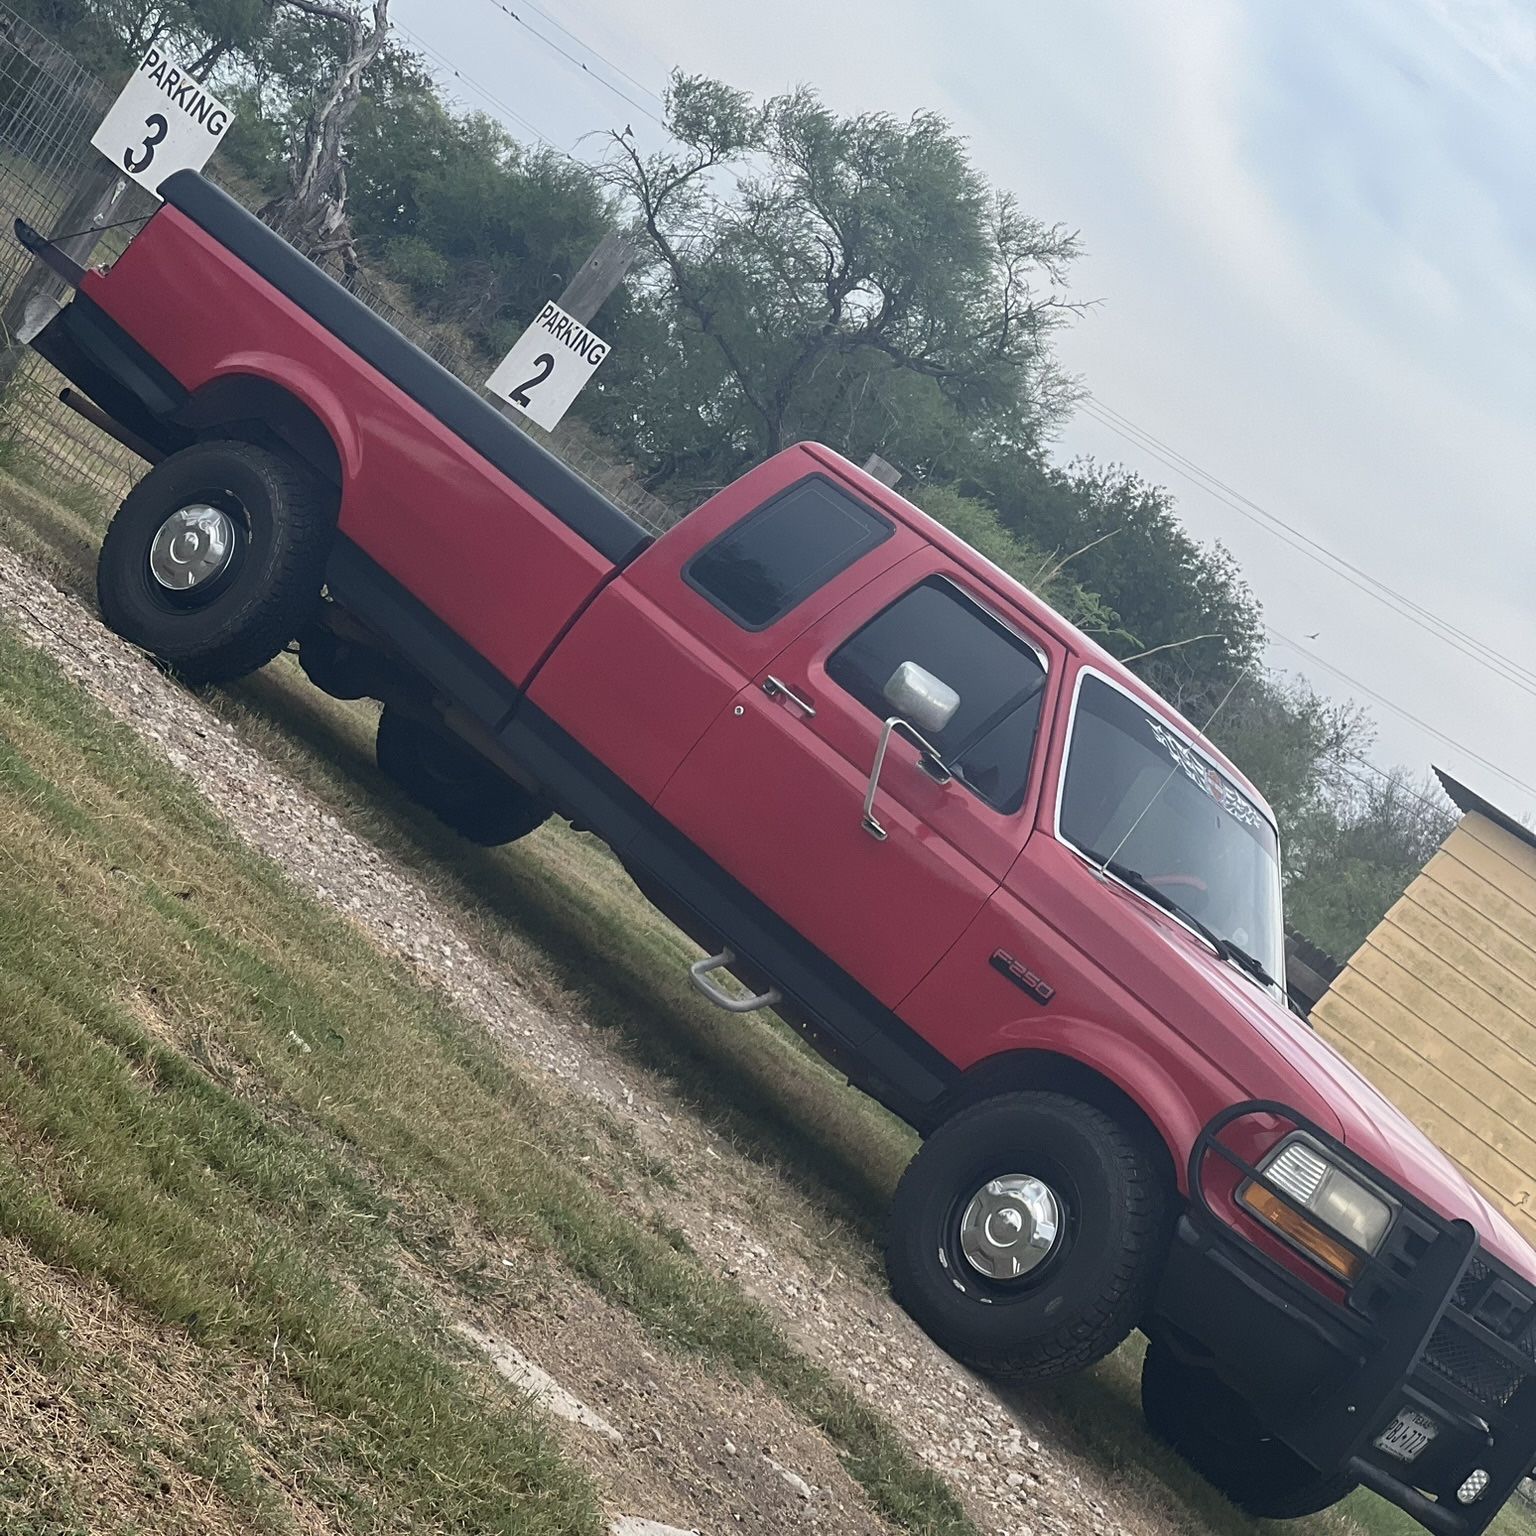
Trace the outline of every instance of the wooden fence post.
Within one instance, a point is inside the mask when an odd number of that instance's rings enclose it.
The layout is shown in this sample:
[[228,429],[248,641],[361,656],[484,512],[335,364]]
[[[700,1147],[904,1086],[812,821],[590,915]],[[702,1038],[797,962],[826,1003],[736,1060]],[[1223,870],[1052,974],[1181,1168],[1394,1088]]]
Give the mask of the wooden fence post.
[[[602,305],[621,284],[642,248],[642,237],[638,228],[624,232],[610,230],[578,270],[557,301],[561,309],[583,325],[589,325]],[[499,405],[502,415],[527,430],[527,418],[512,405],[503,402]]]
[[[82,265],[86,263],[122,203],[132,183],[108,161],[92,152],[92,160],[48,233],[63,254]],[[36,259],[30,263],[0,313],[0,396],[8,389],[25,356],[26,346],[16,339],[30,306],[38,299],[63,295],[63,281]],[[10,230],[0,230],[0,238],[15,239]]]

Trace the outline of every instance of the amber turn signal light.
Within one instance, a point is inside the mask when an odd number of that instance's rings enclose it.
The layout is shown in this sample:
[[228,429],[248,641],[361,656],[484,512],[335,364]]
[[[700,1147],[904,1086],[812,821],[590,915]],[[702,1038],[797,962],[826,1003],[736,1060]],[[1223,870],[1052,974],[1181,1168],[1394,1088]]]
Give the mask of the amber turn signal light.
[[1276,1194],[1261,1184],[1250,1182],[1239,1193],[1239,1201],[1266,1223],[1342,1278],[1349,1281],[1356,1280],[1363,1267],[1363,1261],[1341,1243],[1314,1224],[1310,1219],[1287,1204]]

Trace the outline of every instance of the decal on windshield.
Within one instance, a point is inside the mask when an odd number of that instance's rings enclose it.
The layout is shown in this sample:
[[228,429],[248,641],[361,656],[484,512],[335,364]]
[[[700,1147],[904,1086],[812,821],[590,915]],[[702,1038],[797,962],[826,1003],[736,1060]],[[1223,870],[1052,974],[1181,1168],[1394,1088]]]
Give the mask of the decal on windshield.
[[1256,807],[1219,772],[1177,735],[1149,714],[1147,719],[1154,736],[1185,776],[1211,798],[1234,820],[1243,825],[1256,828],[1264,825],[1263,817]]

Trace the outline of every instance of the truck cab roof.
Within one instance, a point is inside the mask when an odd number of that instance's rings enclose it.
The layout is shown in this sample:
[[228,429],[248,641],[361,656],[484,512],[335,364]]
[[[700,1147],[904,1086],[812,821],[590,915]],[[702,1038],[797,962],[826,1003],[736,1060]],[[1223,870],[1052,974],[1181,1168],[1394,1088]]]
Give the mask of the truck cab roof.
[[853,486],[865,497],[927,539],[969,575],[984,584],[1001,603],[1056,639],[1070,655],[1075,670],[1087,666],[1106,676],[1195,742],[1274,823],[1274,813],[1266,798],[1237,765],[1198,728],[1108,650],[1027,587],[919,507],[879,481],[834,450],[819,443],[805,442],[788,451],[800,452]]

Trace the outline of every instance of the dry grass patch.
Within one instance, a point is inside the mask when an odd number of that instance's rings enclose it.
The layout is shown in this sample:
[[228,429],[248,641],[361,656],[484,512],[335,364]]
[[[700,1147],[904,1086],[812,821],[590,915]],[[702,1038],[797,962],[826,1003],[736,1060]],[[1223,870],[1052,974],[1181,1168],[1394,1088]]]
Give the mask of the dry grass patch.
[[[284,771],[318,794],[355,829],[408,862],[493,957],[547,1006],[598,1026],[747,1154],[790,1175],[832,1224],[851,1231],[854,1262],[877,1268],[875,1245],[890,1189],[915,1142],[904,1127],[849,1088],[787,1030],[768,1020],[726,1020],[702,1003],[682,979],[693,949],[646,904],[602,845],[557,823],[512,850],[475,850],[436,826],[378,774],[372,756],[373,709],[326,699],[285,658],[233,691],[206,700]],[[956,1528],[954,1507],[920,1479],[876,1418],[803,1364],[731,1288],[718,1289],[656,1234],[574,1220],[589,1207],[534,1178],[508,1203],[507,1168],[460,1142],[412,1133],[438,1124],[468,1075],[477,1092],[508,1096],[467,1121],[484,1147],[524,1147],[518,1130],[531,1099],[450,1022],[414,1014],[389,1048],[430,1040],[429,1067],[454,1062],[429,1096],[396,1104],[388,1090],[393,1068],[352,1090],[353,1041],[306,1032],[257,985],[246,1010],[239,995],[188,989],[173,999],[130,964],[120,977],[120,1001],[145,1036],[197,1063],[203,1078],[290,1117],[343,1159],[365,1150],[386,1188],[411,1177],[473,1211],[472,1228],[547,1246],[659,1335],[773,1385],[830,1433],[888,1510],[915,1529]],[[1086,1378],[1021,1398],[1021,1410],[1080,1451],[1125,1475],[1172,1524],[1235,1534],[1257,1530],[1146,1435],[1135,1401],[1139,1351],[1134,1344]],[[88,511],[63,509],[32,491],[8,486],[0,497],[0,536],[37,556],[71,591],[89,592],[96,523]],[[644,1189],[665,1172],[638,1156],[620,1127],[590,1125],[541,1101],[538,1137],[621,1170],[607,1187]],[[305,996],[324,996],[338,975],[333,959],[296,961],[287,942],[291,915],[274,924],[236,892],[220,919],[268,969],[306,964]],[[107,822],[131,820],[191,915],[201,895],[188,869],[184,825],[146,827],[132,804],[107,797],[93,813]],[[1380,1501],[1360,1493],[1338,1513],[1275,1530],[1407,1536],[1418,1527]],[[409,1200],[392,1209],[399,1236],[430,1257],[459,1245],[437,1241],[450,1222]],[[1493,1528],[1510,1536],[1536,1536],[1536,1521],[1514,1504]],[[396,995],[372,970],[362,993],[368,1009],[386,1008]],[[478,1260],[457,1271],[468,1295],[485,1279]],[[101,871],[87,862],[73,871],[102,892]]]
[[360,1501],[326,1446],[328,1425],[274,1373],[276,1354],[266,1363],[205,1352],[177,1330],[152,1324],[104,1285],[45,1265],[15,1241],[0,1240],[0,1335],[6,1343],[0,1385],[0,1531],[51,1533],[137,1530],[175,1536],[227,1536],[255,1532],[314,1536],[353,1529],[342,1516],[340,1504]]
[[[743,1294],[627,1214],[625,1195],[658,1173],[617,1125],[535,1091],[481,1033],[348,924],[300,897],[272,866],[248,853],[126,729],[107,725],[43,659],[0,636],[0,951],[0,1099],[33,1157],[0,1169],[0,1229],[50,1265],[103,1281],[155,1321],[182,1329],[205,1351],[259,1360],[277,1339],[282,1380],[331,1423],[337,1455],[367,1487],[372,1512],[348,1512],[356,1529],[385,1531],[402,1520],[433,1528],[538,1534],[596,1529],[592,1488],[559,1457],[539,1424],[473,1387],[440,1312],[400,1262],[402,1245],[429,1252],[431,1222],[468,1217],[499,1242],[548,1253],[636,1319],[661,1343],[763,1383],[827,1436],[879,1509],[915,1530],[967,1532],[968,1524],[942,1483],[918,1466],[881,1418],[802,1359]],[[403,1210],[389,1191],[411,1189],[412,1210]]]

